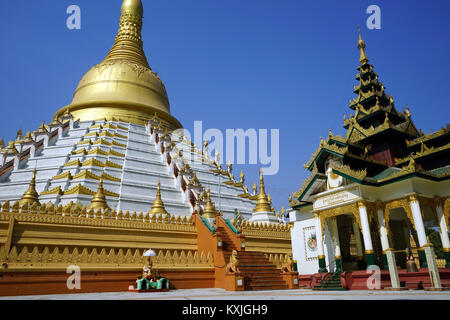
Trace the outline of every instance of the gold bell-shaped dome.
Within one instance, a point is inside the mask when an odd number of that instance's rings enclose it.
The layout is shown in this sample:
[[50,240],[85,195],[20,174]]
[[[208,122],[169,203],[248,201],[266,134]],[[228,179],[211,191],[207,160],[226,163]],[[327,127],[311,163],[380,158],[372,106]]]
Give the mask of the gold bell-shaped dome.
[[144,124],[155,114],[172,129],[183,127],[176,119],[170,115],[170,104],[164,84],[158,76],[152,70],[149,65],[143,49],[143,43],[141,37],[143,10],[141,0],[124,0],[122,5],[119,29],[113,46],[103,61],[88,71],[81,80],[74,94],[72,103],[58,111],[55,116],[61,116],[68,108],[76,120],[109,120],[118,119],[133,123]]

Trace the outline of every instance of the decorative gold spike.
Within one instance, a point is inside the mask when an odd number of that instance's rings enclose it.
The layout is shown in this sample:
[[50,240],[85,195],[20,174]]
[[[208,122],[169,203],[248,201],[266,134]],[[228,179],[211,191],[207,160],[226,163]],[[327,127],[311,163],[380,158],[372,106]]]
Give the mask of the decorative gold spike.
[[143,43],[141,37],[143,11],[143,7],[140,0],[124,0],[121,10],[120,27],[113,46],[105,59],[105,62],[124,59],[130,62],[150,68],[143,49]]
[[4,138],[2,137],[0,141],[0,149],[5,147]]
[[217,209],[216,211],[215,205],[212,202],[210,196],[210,189],[208,189],[206,203],[203,212],[202,216],[206,218],[215,218],[216,214]]
[[254,212],[271,212],[271,208],[270,201],[269,201],[265,192],[264,179],[263,181],[262,167],[260,170],[260,188],[259,193],[257,199],[257,203]]
[[36,168],[33,173],[32,179],[31,179],[28,190],[26,191],[19,202],[20,206],[27,204],[31,205],[36,202],[39,206],[40,204],[39,199],[39,195],[36,190]]
[[93,209],[110,209],[107,203],[105,193],[104,195],[103,183],[103,179],[100,179],[100,180],[97,192],[94,197],[91,203],[88,207],[88,210]]
[[161,198],[160,183],[160,181],[158,181],[156,197],[154,201],[151,210],[147,213],[152,214],[164,214],[168,215],[168,213],[165,209],[164,203],[163,202]]
[[361,64],[366,64],[369,60],[365,52],[366,45],[363,39],[362,40],[360,29],[358,25],[359,40],[358,41],[357,48],[360,49],[360,60]]

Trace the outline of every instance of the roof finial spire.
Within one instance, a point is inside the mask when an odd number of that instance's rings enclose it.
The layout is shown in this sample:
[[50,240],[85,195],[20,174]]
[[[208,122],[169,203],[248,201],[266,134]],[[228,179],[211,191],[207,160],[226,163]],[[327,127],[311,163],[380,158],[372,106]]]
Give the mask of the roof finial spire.
[[362,38],[360,30],[360,29],[359,25],[357,28],[358,30],[359,38],[357,46],[358,49],[360,49],[360,60],[361,64],[366,64],[369,60],[365,52],[366,45],[363,39]]
[[25,193],[23,195],[19,203],[20,207],[26,204],[32,205],[36,202],[39,206],[40,204],[39,199],[39,195],[36,190],[36,174],[37,170],[35,169],[34,169],[31,181],[30,182],[29,187]]
[[271,212],[271,206],[267,196],[265,192],[265,189],[263,175],[263,170],[264,169],[260,168],[260,186],[259,193],[257,199],[257,203],[254,212]]
[[91,203],[88,207],[89,211],[91,209],[110,209],[107,203],[105,193],[104,195],[103,183],[103,179],[100,179],[98,188],[97,192],[93,198],[92,202]]
[[143,8],[141,0],[124,0],[121,9],[121,15],[119,25],[119,29],[113,46],[104,61],[119,60],[125,60],[142,65],[150,69],[147,59],[143,50],[143,44],[141,36],[143,12]]
[[168,213],[165,208],[165,206],[162,200],[161,195],[160,184],[160,180],[158,181],[156,197],[154,201],[151,209],[149,212],[149,214],[167,214],[168,216]]

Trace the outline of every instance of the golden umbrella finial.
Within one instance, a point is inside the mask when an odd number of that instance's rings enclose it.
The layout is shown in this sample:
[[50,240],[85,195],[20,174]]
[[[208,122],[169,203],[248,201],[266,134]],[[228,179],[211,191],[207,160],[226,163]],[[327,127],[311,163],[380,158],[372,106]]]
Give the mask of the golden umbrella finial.
[[35,169],[34,169],[32,178],[30,182],[28,190],[24,193],[19,203],[20,207],[26,204],[32,205],[36,202],[39,206],[40,204],[39,199],[39,195],[36,190],[36,174],[37,170]]
[[161,197],[160,182],[161,181],[158,181],[156,197],[154,201],[151,209],[149,212],[149,214],[167,214],[168,216],[168,212],[165,209],[165,207]]
[[125,60],[142,65],[150,69],[147,59],[143,50],[143,44],[141,36],[143,12],[143,8],[141,0],[124,0],[121,9],[121,14],[118,32],[113,46],[104,61],[121,60]]
[[263,176],[263,171],[261,167],[260,170],[260,186],[259,193],[257,199],[257,203],[254,212],[270,212],[271,210],[271,206],[266,194],[265,191],[264,181]]
[[360,28],[358,25],[357,30],[358,28],[359,37],[358,41],[357,48],[360,49],[360,61],[362,64],[366,64],[369,60],[365,52],[366,44],[362,38],[360,30]]
[[203,212],[202,216],[206,218],[215,218],[216,214],[216,210],[215,206],[212,202],[210,196],[210,189],[208,189],[206,203]]
[[106,196],[104,194],[103,183],[103,179],[100,179],[100,180],[97,192],[88,208],[87,207],[88,210],[93,209],[110,209],[108,205],[106,200]]

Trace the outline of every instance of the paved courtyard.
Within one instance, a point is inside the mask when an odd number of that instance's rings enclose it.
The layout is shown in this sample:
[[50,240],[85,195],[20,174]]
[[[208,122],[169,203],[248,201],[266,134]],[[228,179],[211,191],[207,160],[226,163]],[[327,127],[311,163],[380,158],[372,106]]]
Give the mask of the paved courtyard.
[[0,297],[0,300],[450,300],[450,292],[427,292],[419,290],[414,290],[398,292],[386,291],[360,291],[318,292],[307,289],[289,290],[258,291],[244,292],[232,292],[219,289],[184,289],[167,292],[155,293],[137,293],[123,292],[101,293],[68,294],[58,295],[25,296],[17,297]]

